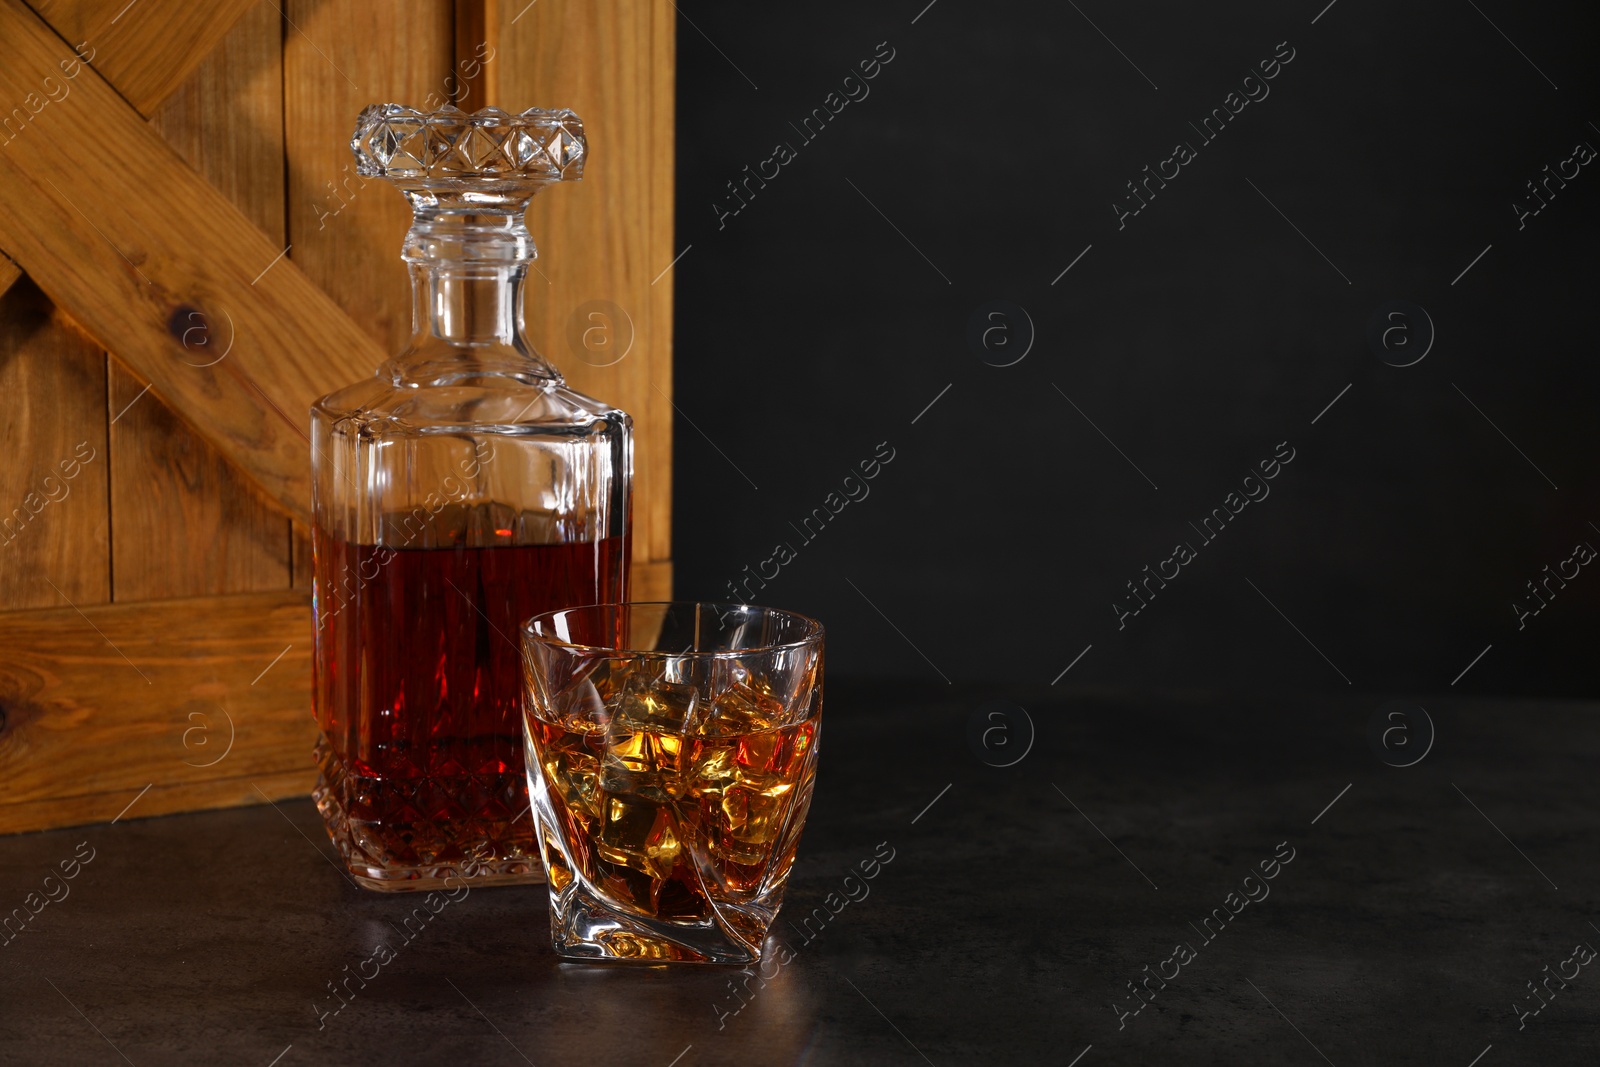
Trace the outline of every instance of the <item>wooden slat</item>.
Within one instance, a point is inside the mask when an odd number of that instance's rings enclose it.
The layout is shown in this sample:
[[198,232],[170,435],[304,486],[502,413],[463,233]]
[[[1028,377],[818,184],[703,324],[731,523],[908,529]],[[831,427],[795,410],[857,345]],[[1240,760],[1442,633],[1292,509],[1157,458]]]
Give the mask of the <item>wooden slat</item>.
[[[306,410],[317,396],[370,371],[383,358],[380,350],[250,222],[205,180],[194,174],[92,70],[83,70],[71,94],[41,111],[28,131],[0,152],[0,237],[7,253],[88,330],[291,515],[309,519],[309,453]],[[18,0],[0,0],[0,37],[8,46],[7,62],[0,66],[0,99],[20,99],[71,52]],[[183,344],[197,310],[211,326],[211,351],[227,350],[227,358],[211,367],[196,367],[195,346]]]
[[451,87],[452,101],[456,106],[472,112],[486,105],[483,98],[484,70],[483,58],[490,55],[493,45],[488,36],[486,22],[487,17],[486,0],[455,0],[454,50],[457,62],[454,74],[457,80]]
[[0,472],[0,609],[62,605],[62,595],[81,606],[105,603],[110,596],[106,426],[106,359],[103,351],[68,322],[30,280],[21,280],[0,298]]
[[672,566],[670,561],[659,561],[647,562],[635,561],[631,573],[631,588],[628,597],[634,601],[663,601],[672,599]]
[[[129,817],[261,802],[252,785],[274,798],[306,793],[316,777],[310,754],[317,733],[309,710],[311,637],[308,597],[298,592],[281,592],[150,603],[0,614],[0,779],[8,783],[0,799],[0,834],[111,819],[148,784],[154,787],[139,800]],[[664,565],[634,569],[640,599],[664,599]]]
[[141,796],[139,790],[127,790],[111,793],[93,793],[0,806],[0,834],[59,828],[68,826],[105,823],[127,807],[121,821],[192,811],[262,804],[264,796],[271,801],[308,795],[316,779],[316,771],[308,755],[304,767],[285,771],[264,771],[233,778],[194,783],[156,784]]
[[[290,522],[210,446],[158,401],[138,397],[146,384],[113,362],[111,373],[112,411],[124,413],[111,430],[111,506],[114,519],[114,600],[127,601],[289,588],[290,582]],[[151,126],[199,173],[280,247],[284,230],[281,59],[282,15],[269,3],[253,7],[151,118]],[[189,358],[198,365],[211,361],[203,346]]]
[[223,38],[233,24],[253,5],[264,6],[268,0],[71,0],[32,0],[32,7],[69,44],[76,47],[131,105],[147,116],[184,81],[190,72]]
[[[412,216],[406,200],[384,180],[358,178],[349,143],[359,112],[368,104],[392,101],[422,107],[431,97],[436,107],[450,101],[447,83],[452,67],[453,14],[451,5],[432,0],[397,0],[379,5],[364,0],[288,0],[286,11],[294,27],[284,40],[285,135],[290,159],[288,221],[293,261],[388,353],[397,352],[410,335],[410,283],[399,253]],[[359,370],[362,377],[375,371],[375,359]]]
[[[673,259],[674,9],[669,0],[597,0],[593,3],[528,3],[524,0],[483,0],[485,31],[496,52],[480,77],[485,96],[470,107],[492,104],[515,112],[531,106],[572,108],[585,121],[590,153],[581,184],[547,189],[534,200],[528,223],[541,252],[540,271],[530,281],[527,315],[532,342],[558,365],[573,387],[617,405],[632,414],[636,424],[635,561],[664,561],[670,559],[672,273],[660,274]],[[599,320],[586,320],[573,329],[574,317],[593,301],[608,301],[621,310],[607,317],[616,337],[630,318],[635,338],[629,355],[610,367],[596,366],[571,339],[587,325],[607,326]],[[458,57],[471,56],[479,43],[469,38],[457,42]]]
[[155,786],[135,807],[138,815],[251,802],[255,780],[271,793],[302,792],[313,782],[311,751],[316,733],[309,706],[311,639],[308,599],[302,593],[284,592],[138,604],[0,614],[0,782],[0,833],[111,818],[147,784]]
[[111,429],[111,509],[115,532],[113,547],[114,600],[118,602],[284,589],[290,586],[290,523],[249,482],[159,401],[139,396],[146,385],[113,364],[111,371],[111,410],[126,413]]
[[0,296],[4,295],[23,275],[21,268],[8,258],[0,253]]
[[184,82],[151,117],[150,124],[185,162],[237,207],[242,214],[281,248],[285,231],[283,113],[282,16],[270,0],[262,0],[247,12]]

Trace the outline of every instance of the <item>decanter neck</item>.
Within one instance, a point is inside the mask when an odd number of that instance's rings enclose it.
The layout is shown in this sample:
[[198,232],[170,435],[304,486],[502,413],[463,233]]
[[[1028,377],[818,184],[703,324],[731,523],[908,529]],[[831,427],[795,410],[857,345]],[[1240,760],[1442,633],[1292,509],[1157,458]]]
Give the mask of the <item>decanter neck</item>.
[[559,372],[526,343],[523,306],[525,273],[538,254],[524,221],[526,198],[507,204],[473,205],[426,203],[413,198],[414,221],[404,244],[403,257],[410,266],[413,290],[413,352],[436,353],[442,343],[481,363],[493,364],[482,369],[561,381]]
[[413,347],[434,346],[433,338],[456,346],[493,345],[513,347],[524,343],[522,306],[526,265],[464,267],[459,263],[435,262],[411,265],[413,296]]

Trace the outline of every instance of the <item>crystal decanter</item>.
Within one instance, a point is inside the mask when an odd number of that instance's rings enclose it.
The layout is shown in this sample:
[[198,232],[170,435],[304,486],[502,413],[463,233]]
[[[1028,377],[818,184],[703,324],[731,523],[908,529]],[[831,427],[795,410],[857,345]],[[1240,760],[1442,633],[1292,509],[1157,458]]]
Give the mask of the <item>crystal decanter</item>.
[[632,428],[628,414],[567,388],[559,371],[527,343],[523,322],[523,282],[536,251],[524,221],[529,200],[543,185],[580,178],[587,150],[582,124],[571,111],[418,111],[389,103],[363,110],[351,143],[361,175],[386,178],[409,199],[415,216],[403,249],[413,285],[413,334],[405,349],[364,380],[320,399],[312,408],[314,500],[314,706],[319,727],[317,804],[333,841],[357,882],[374,889],[428,889],[459,877],[503,883],[543,880],[527,793],[520,711],[520,625],[547,609],[627,600],[631,518]]

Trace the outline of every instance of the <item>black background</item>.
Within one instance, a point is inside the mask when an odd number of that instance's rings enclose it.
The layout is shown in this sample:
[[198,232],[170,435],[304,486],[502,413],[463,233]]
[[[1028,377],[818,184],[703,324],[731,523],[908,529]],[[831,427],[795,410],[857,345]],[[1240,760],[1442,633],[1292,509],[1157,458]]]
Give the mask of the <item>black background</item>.
[[[1090,644],[1067,683],[1306,690],[1469,691],[1592,696],[1600,579],[1585,569],[1520,631],[1511,602],[1583,540],[1600,547],[1592,322],[1598,166],[1587,166],[1519,231],[1513,203],[1581,140],[1597,147],[1592,18],[1579,4],[1376,3],[1063,4],[910,0],[892,5],[683,3],[679,34],[677,302],[675,548],[678,596],[728,599],[727,583],[787,542],[799,552],[757,599],[816,615],[829,625],[830,671],[875,676],[1051,682]],[[1369,319],[1393,299],[1422,305],[1438,336],[1421,363],[1391,367],[1366,342]],[[992,299],[1026,308],[1037,337],[1021,363],[992,367],[967,343],[970,318]],[[1189,530],[1286,440],[1295,460],[1208,546]],[[808,545],[792,529],[886,440],[896,459]],[[1191,130],[1282,42],[1295,56],[1209,145]],[[1199,556],[1123,630],[1111,603],[1185,539]],[[810,144],[796,126],[886,40],[895,56]],[[1112,204],[1182,139],[1199,155],[1120,230]],[[731,182],[782,142],[798,153],[738,214],[718,220]]]

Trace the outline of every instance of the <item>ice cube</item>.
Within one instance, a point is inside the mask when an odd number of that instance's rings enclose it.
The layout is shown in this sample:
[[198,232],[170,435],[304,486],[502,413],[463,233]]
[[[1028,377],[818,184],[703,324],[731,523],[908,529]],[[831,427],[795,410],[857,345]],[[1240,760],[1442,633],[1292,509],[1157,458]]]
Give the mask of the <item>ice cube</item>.
[[623,865],[645,874],[658,881],[666,877],[676,862],[681,848],[681,839],[670,811],[664,806],[634,796],[608,796],[605,801],[604,816],[596,841],[599,854],[611,863]]
[[657,803],[665,803],[683,794],[683,780],[680,771],[682,740],[678,735],[636,728],[632,722],[617,717],[609,725],[604,736],[604,754],[601,763],[601,785],[610,793],[640,796]]
[[738,863],[751,864],[762,863],[770,851],[769,847],[783,827],[793,783],[785,781],[767,783],[763,789],[742,782],[727,789],[724,793],[721,806],[730,839],[730,855]]
[[710,744],[700,741],[691,744],[691,752],[685,772],[687,791],[701,795],[720,795],[723,789],[735,779],[734,748],[725,744]]
[[709,710],[694,723],[694,730],[703,736],[734,737],[787,725],[791,719],[789,704],[738,660],[717,665],[717,674]]
[[542,762],[546,779],[558,795],[561,801],[570,811],[581,814],[592,820],[601,818],[600,805],[602,798],[600,787],[601,764],[598,758],[584,751],[567,749],[551,754]]
[[709,712],[695,721],[696,733],[706,736],[729,737],[773,729],[784,722],[786,710],[782,703],[747,681],[736,681],[714,695]]
[[640,665],[624,679],[605,728],[602,785],[608,792],[640,796],[658,803],[666,803],[684,794],[681,761],[684,725],[695,717],[700,704],[699,687],[681,679],[670,660]]
[[624,719],[631,725],[662,731],[681,731],[694,716],[699,703],[700,687],[688,682],[676,681],[664,676],[653,677],[642,669],[629,675],[624,683],[612,717]]

